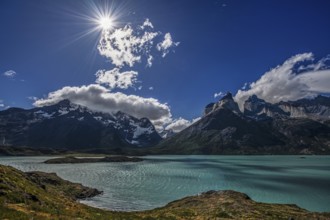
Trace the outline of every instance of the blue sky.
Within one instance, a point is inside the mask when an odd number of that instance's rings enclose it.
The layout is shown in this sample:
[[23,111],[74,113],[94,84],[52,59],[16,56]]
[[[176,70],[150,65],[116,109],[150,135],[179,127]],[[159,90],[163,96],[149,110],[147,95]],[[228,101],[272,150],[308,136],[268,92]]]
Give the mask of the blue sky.
[[[330,54],[330,2],[325,0],[284,1],[254,1],[216,0],[212,1],[166,0],[97,1],[60,0],[1,0],[0,5],[0,75],[0,110],[10,106],[32,108],[35,101],[40,100],[39,106],[48,104],[58,100],[62,97],[70,97],[79,104],[95,105],[94,101],[90,102],[71,96],[60,89],[66,86],[81,92],[83,84],[90,89],[89,85],[94,85],[104,93],[117,93],[115,99],[126,99],[129,94],[141,104],[124,103],[122,108],[117,106],[114,110],[126,110],[137,117],[152,115],[154,121],[163,126],[177,121],[181,117],[190,121],[200,116],[205,105],[218,99],[213,97],[215,93],[230,91],[235,95],[245,83],[255,82],[249,92],[240,93],[237,98],[255,93],[270,102],[276,102],[273,89],[266,94],[262,93],[264,82],[258,80],[271,69],[275,70],[272,80],[264,79],[268,83],[278,76],[297,74],[294,69],[299,68],[307,73],[295,81],[304,81],[305,85],[289,86],[282,90],[289,94],[293,93],[288,89],[299,90],[305,86],[312,88],[307,92],[289,96],[281,96],[282,99],[295,99],[329,93],[326,85],[308,84],[312,80],[330,84],[328,68],[328,54]],[[128,23],[130,28],[136,31],[157,33],[150,51],[139,51],[142,60],[131,66],[125,64],[121,66],[114,65],[112,58],[101,54],[97,47],[103,30],[97,27],[98,23],[90,19],[97,17],[95,8],[106,13],[110,7],[116,23],[109,32],[124,28]],[[96,73],[100,70],[109,71],[119,68],[119,74],[130,70],[139,73],[133,83],[126,88],[115,86],[110,88],[108,83],[96,83]],[[167,32],[171,35],[172,44],[167,50],[166,56],[162,57],[164,50],[157,50],[157,45],[162,43]],[[98,99],[97,106],[111,111],[112,105],[102,103],[110,100]],[[147,19],[152,23],[153,28],[147,27],[143,31],[139,28]],[[147,67],[147,59],[150,54],[153,58],[152,67]],[[141,106],[147,98],[153,98],[146,107]],[[48,93],[61,90],[54,95],[59,97],[50,97]],[[279,81],[288,82],[291,78],[282,77]],[[88,30],[92,33],[83,36]],[[288,66],[291,72],[286,71]],[[188,124],[187,120],[181,123]],[[91,94],[87,92],[82,95]]]

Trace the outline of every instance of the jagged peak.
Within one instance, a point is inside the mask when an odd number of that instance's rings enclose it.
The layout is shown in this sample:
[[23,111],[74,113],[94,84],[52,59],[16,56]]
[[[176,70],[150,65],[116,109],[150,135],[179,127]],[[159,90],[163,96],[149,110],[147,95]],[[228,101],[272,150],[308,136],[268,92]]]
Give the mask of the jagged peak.
[[233,100],[233,97],[231,92],[227,92],[226,95],[223,96],[220,100],[220,101],[223,100],[230,99],[228,100]]
[[209,108],[214,106],[215,103],[213,102],[208,104],[204,107],[206,108]]
[[56,104],[56,105],[65,106],[70,106],[72,102],[68,99],[64,99],[62,100],[57,103]]
[[228,93],[223,97],[222,98],[217,104],[214,108],[215,109],[219,108],[223,108],[228,109],[238,114],[242,113],[241,112],[239,109],[238,105],[234,100],[232,94],[230,92],[226,92]]
[[253,95],[248,97],[248,99],[244,102],[261,102],[266,103],[265,100],[262,99],[257,96],[258,95],[253,94]]

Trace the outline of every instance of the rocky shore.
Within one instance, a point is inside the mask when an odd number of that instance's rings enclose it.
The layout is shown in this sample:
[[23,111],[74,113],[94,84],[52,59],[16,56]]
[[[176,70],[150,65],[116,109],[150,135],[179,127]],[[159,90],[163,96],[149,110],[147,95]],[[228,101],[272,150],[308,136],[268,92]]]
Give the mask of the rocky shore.
[[96,189],[83,186],[77,183],[73,183],[62,179],[53,173],[33,172],[24,173],[12,167],[0,165],[0,219],[13,219],[17,220],[24,219],[146,219],[150,220],[163,219],[177,219],[181,220],[192,219],[266,219],[281,219],[286,220],[290,219],[323,220],[330,219],[330,213],[322,213],[310,212],[295,205],[279,204],[271,204],[256,202],[243,193],[228,190],[224,191],[210,191],[194,196],[187,197],[170,203],[163,207],[147,211],[131,212],[123,212],[109,211],[91,207],[77,202],[77,200],[99,195],[101,192]]

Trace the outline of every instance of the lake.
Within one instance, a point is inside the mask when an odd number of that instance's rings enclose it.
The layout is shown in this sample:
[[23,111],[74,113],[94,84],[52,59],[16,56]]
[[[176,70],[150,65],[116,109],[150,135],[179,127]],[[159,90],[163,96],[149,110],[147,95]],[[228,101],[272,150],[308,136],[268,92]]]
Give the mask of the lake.
[[112,210],[122,210],[127,211],[152,209],[166,204],[171,201],[210,190],[222,190],[229,189],[238,191],[248,194],[253,200],[272,203],[285,203],[296,204],[303,208],[313,211],[330,211],[330,156],[281,156],[147,156],[145,161],[136,163],[101,163],[79,164],[43,164],[42,162],[53,157],[0,157],[0,164],[10,165],[23,171],[35,171],[55,172],[62,178],[104,191],[101,195],[81,202],[89,205]]

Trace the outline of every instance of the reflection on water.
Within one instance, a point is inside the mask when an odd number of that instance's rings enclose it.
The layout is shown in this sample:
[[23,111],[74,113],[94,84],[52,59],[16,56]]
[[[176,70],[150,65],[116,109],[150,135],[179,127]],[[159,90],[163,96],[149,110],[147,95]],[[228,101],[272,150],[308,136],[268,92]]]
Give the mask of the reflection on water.
[[10,165],[24,171],[38,170],[48,172],[55,172],[62,178],[75,182],[79,182],[105,192],[101,195],[83,202],[94,206],[114,210],[144,210],[162,206],[171,201],[190,195],[194,195],[209,190],[216,190],[231,189],[246,193],[254,200],[265,202],[280,203],[292,203],[313,211],[330,211],[330,156],[307,156],[303,159],[299,156],[147,156],[145,161],[136,163],[101,163],[79,164],[45,164],[41,162],[51,157],[0,157],[0,163]]

